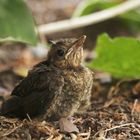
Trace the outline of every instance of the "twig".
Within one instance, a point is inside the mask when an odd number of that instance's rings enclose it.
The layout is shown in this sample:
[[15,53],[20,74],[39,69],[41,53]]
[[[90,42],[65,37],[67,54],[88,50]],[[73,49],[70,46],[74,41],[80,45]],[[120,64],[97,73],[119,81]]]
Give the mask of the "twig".
[[[138,133],[140,136],[140,130],[134,126],[133,125],[134,128]],[[137,125],[136,124],[136,126],[137,126]]]
[[109,131],[123,127],[128,126],[132,125],[131,126],[137,125],[134,123],[125,123],[127,124],[118,125],[120,126],[115,126],[111,128],[104,130],[99,130],[98,133],[97,131],[93,137],[94,138],[99,134],[102,132],[104,132],[105,133],[104,138],[106,137],[108,131]]
[[134,123],[125,123],[127,124],[118,125],[120,126],[115,126],[111,128],[105,130],[105,132],[106,132],[104,137],[106,138],[106,136],[109,130],[110,131],[111,131],[115,129],[121,128],[127,126],[131,126],[129,125],[134,126],[136,124]]
[[9,135],[15,131],[19,128],[23,126],[23,124],[18,125],[20,126],[15,127],[10,131],[4,134],[2,137],[8,136]]
[[27,117],[30,122],[32,122],[32,120],[30,116],[28,115],[30,114],[26,114]]
[[71,135],[72,140],[77,140],[77,136],[73,133],[69,134]]
[[135,125],[139,128],[140,128],[140,125],[138,124]]
[[[127,82],[130,80],[128,79],[124,79],[119,81],[118,81],[115,86],[111,87],[108,93],[107,99],[108,97],[108,99],[113,97],[114,96],[119,92],[120,88],[119,88],[122,83]],[[107,107],[111,105],[106,106],[106,104],[103,106]]]
[[91,128],[89,126],[89,131],[86,133],[80,133],[79,136],[86,136],[86,138],[84,139],[88,140],[90,138],[91,132]]
[[93,139],[95,139],[98,134],[99,136],[99,134],[104,132],[102,129],[98,131],[97,131],[92,138]]
[[114,87],[111,87],[108,93],[108,94],[107,98],[111,98],[117,94],[118,92],[119,94],[120,87],[123,83],[128,82],[135,81],[136,80],[140,80],[136,78],[134,79],[123,79],[117,82]]
[[42,34],[49,34],[61,31],[64,31],[73,29],[86,26],[89,25],[101,22],[114,17],[126,12],[137,8],[140,7],[140,0],[130,0],[112,8],[106,9],[108,10],[103,10],[89,15],[87,16],[80,17],[67,20],[60,21],[52,23],[41,25],[38,28],[39,33]]
[[136,106],[138,102],[138,99],[135,99],[134,102],[133,107],[131,113],[132,117],[133,116]]
[[136,124],[134,123],[125,123],[127,124],[118,125],[120,126],[115,126],[111,128],[105,130],[106,132],[119,128],[132,125],[132,126]]

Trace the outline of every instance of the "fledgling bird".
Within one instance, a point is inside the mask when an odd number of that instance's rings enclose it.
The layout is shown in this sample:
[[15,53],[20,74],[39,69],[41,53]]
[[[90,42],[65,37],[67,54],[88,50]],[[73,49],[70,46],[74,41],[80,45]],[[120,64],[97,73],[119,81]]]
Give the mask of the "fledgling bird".
[[20,117],[26,117],[27,113],[31,117],[44,114],[43,115],[46,120],[58,120],[63,117],[67,117],[71,116],[75,113],[85,111],[87,107],[88,107],[90,103],[91,91],[93,83],[94,75],[93,77],[93,72],[86,67],[82,65],[83,51],[83,45],[85,41],[86,37],[84,35],[77,39],[62,39],[55,41],[51,41],[52,46],[49,52],[46,60],[34,66],[32,70],[30,70],[28,74],[14,89],[11,94],[10,98],[5,101],[2,106],[1,111],[1,115],[6,115]]

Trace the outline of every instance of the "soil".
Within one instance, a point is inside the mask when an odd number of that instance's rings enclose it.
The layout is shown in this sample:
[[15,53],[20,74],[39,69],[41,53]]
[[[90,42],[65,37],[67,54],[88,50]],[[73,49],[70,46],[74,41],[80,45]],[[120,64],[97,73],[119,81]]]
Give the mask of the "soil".
[[[84,114],[75,114],[72,120],[75,125],[79,130],[79,132],[61,132],[60,126],[61,126],[60,122],[46,122],[45,120],[41,121],[38,118],[32,119],[28,116],[28,118],[21,120],[17,118],[11,118],[0,116],[0,140],[41,140],[140,140],[140,79],[114,79],[108,74],[95,71],[95,77],[93,89],[92,91],[91,106]],[[35,57],[32,52],[29,46],[19,43],[14,44],[0,44],[0,105],[4,99],[8,97],[13,89],[19,81],[23,79],[26,74],[28,69],[43,59],[45,57]],[[36,21],[37,25],[43,24],[63,19],[70,18],[75,8],[80,1],[81,0],[71,0],[67,1],[63,0],[28,0],[27,3],[31,10]],[[94,48],[97,36],[102,32],[106,32],[113,36],[132,36],[133,34],[117,19],[113,19],[108,21],[98,24],[79,29],[66,32],[53,34],[46,36],[46,39],[50,38],[54,39],[65,37],[77,37],[81,35],[87,34],[86,49],[90,50]],[[85,60],[90,60],[89,51],[86,51],[86,55]]]

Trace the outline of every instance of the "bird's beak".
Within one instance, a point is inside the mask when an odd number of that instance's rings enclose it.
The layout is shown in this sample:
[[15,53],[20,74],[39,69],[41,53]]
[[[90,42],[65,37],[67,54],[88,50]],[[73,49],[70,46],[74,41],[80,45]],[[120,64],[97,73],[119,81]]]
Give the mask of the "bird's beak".
[[82,36],[76,40],[73,44],[73,48],[77,49],[82,47],[86,39],[86,35],[84,35]]
[[68,51],[65,57],[67,59],[68,56],[73,53],[79,53],[83,54],[83,45],[86,39],[86,36],[84,35],[79,38],[73,43],[72,42],[72,46]]

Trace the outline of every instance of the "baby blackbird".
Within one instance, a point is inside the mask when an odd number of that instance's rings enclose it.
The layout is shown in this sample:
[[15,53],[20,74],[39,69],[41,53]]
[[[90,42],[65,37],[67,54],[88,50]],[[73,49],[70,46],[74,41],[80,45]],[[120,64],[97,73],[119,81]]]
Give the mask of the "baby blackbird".
[[86,36],[82,36],[78,39],[64,39],[56,41],[51,41],[52,46],[48,54],[47,60],[44,61],[34,66],[32,70],[29,71],[28,76],[23,79],[14,89],[11,94],[10,98],[5,101],[2,106],[1,111],[1,115],[6,115],[14,117],[26,117],[27,113],[31,118],[32,117],[43,114],[44,118],[48,120],[58,120],[63,117],[68,117],[72,115],[77,112],[82,112],[88,107],[90,103],[91,91],[93,83],[93,72],[81,64],[82,59],[83,55],[83,43],[85,42]]

